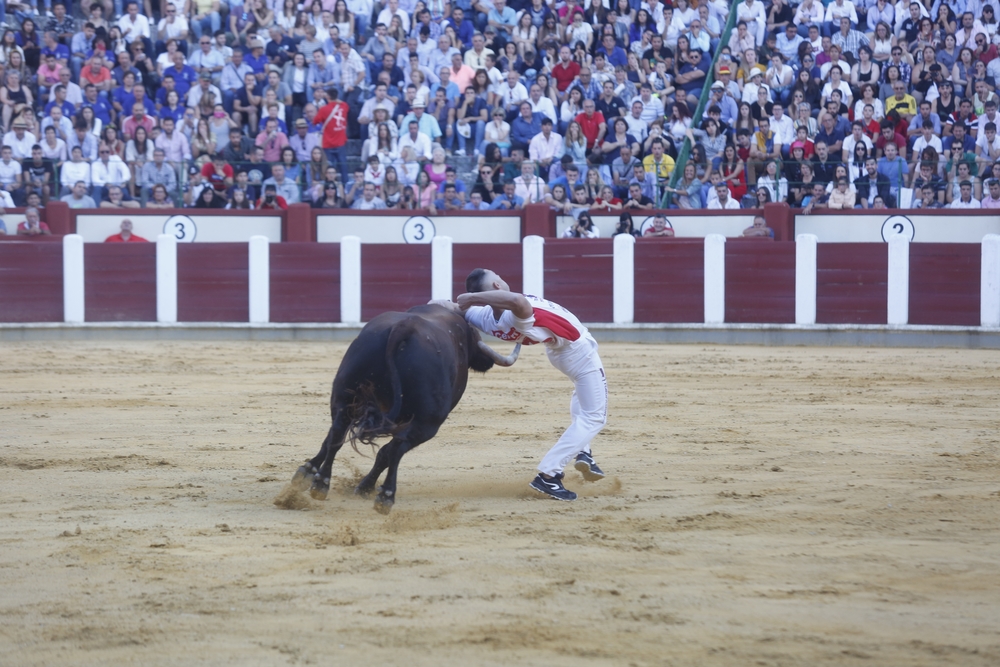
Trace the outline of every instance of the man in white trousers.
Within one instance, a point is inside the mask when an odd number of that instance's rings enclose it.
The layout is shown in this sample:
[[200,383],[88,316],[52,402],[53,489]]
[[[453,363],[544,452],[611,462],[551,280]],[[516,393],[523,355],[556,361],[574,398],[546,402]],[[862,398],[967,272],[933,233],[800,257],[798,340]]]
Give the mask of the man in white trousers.
[[555,303],[532,296],[512,293],[507,283],[492,270],[474,269],[466,279],[467,292],[457,297],[457,303],[469,323],[484,332],[500,339],[525,345],[544,344],[550,362],[574,382],[574,390],[571,401],[571,424],[538,465],[539,473],[530,484],[532,488],[557,500],[572,501],[578,497],[575,493],[565,488],[562,482],[564,469],[571,459],[575,459],[575,466],[589,482],[600,480],[605,475],[593,459],[590,443],[607,422],[607,383],[597,344],[589,332],[572,313]]

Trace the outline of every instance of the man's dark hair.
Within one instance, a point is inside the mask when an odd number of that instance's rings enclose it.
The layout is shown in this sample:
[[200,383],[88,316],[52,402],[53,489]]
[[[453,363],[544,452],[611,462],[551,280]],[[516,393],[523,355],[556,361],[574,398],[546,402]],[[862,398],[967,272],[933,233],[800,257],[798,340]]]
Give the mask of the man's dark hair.
[[466,291],[470,293],[474,293],[483,291],[482,286],[486,273],[486,270],[481,268],[475,268],[467,277],[465,283]]

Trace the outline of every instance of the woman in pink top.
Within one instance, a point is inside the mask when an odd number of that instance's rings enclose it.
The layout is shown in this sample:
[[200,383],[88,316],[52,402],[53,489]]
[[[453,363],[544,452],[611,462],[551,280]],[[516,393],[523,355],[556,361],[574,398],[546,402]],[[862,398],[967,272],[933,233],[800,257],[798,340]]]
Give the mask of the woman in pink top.
[[447,166],[445,162],[446,156],[445,151],[441,148],[436,148],[433,152],[431,162],[424,166],[424,170],[431,182],[436,187],[445,181],[446,171]]

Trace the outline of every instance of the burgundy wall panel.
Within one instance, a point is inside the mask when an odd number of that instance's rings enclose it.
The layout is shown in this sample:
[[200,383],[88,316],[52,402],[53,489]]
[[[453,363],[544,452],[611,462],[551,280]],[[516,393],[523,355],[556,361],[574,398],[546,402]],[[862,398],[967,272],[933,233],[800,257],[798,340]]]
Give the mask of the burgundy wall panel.
[[177,248],[178,276],[178,322],[249,322],[248,243],[180,243]]
[[795,245],[791,243],[778,243],[730,240],[725,247],[725,323],[795,323]]
[[503,278],[514,292],[522,292],[522,246],[518,244],[453,244],[453,280],[452,299],[465,292],[465,279],[473,269],[482,268],[493,270]]
[[910,324],[979,326],[981,322],[981,244],[911,243],[910,249],[909,304],[909,320]]
[[704,321],[704,244],[703,239],[675,240],[640,239],[635,246],[635,322],[691,323]]
[[544,250],[545,297],[569,309],[583,322],[613,322],[613,250],[612,239],[546,239]]
[[156,321],[156,243],[85,243],[84,248],[85,288],[85,320],[89,322],[139,321]]
[[63,284],[62,243],[36,243],[32,241],[8,241],[0,244],[0,322],[63,322]]
[[361,244],[362,280],[362,320],[367,321],[384,311],[404,311],[416,305],[425,304],[431,297],[431,244]]
[[817,323],[868,324],[887,324],[887,282],[888,248],[886,244],[866,243],[818,243],[817,248]]
[[340,322],[340,243],[289,243],[270,243],[270,321],[275,322]]

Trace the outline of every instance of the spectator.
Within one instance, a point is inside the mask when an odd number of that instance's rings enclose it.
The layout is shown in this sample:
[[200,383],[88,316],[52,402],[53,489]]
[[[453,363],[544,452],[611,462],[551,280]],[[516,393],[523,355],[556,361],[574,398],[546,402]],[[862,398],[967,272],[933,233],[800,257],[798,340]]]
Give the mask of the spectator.
[[996,209],[1000,208],[1000,180],[993,178],[989,178],[986,182],[989,193],[984,196],[981,202],[981,208],[988,209]]
[[955,209],[977,209],[981,208],[981,204],[977,199],[973,197],[973,186],[971,182],[967,180],[960,181],[960,196],[952,201],[949,207]]
[[756,215],[753,220],[753,224],[742,232],[742,237],[761,237],[774,239],[774,233],[773,229],[767,226],[764,216],[760,215]]
[[634,228],[634,225],[632,215],[627,211],[623,211],[619,217],[619,221],[616,226],[613,236],[617,236],[620,234],[627,234],[632,236],[635,238],[640,238],[641,236],[640,232]]
[[876,197],[882,197],[883,201],[892,201],[890,190],[890,182],[886,176],[878,172],[878,160],[870,155],[865,162],[865,174],[857,179],[854,183],[858,202],[862,208],[872,208]]
[[600,238],[600,231],[594,224],[590,214],[585,211],[580,213],[573,223],[567,228],[563,234],[563,238],[588,238],[586,239]]
[[124,243],[147,242],[148,240],[137,235],[133,234],[133,224],[131,220],[126,218],[121,221],[119,233],[109,236],[105,239],[105,243]]
[[643,232],[642,238],[663,238],[676,236],[672,227],[668,225],[666,218],[662,213],[657,213],[653,219],[652,225]]
[[[372,183],[364,183],[362,191],[362,197],[355,199],[352,208],[358,210],[377,210],[386,208],[385,202],[380,198],[376,196],[376,186]],[[268,189],[274,191],[274,186],[266,186],[265,193],[266,197]]]
[[51,231],[45,222],[41,222],[38,209],[34,207],[28,207],[25,211],[25,220],[17,225],[17,235],[22,236],[30,236],[51,235]]
[[516,184],[512,181],[504,182],[503,189],[503,193],[495,197],[493,202],[490,206],[491,210],[497,210],[508,211],[519,210],[524,207],[524,199],[516,194]]
[[710,210],[737,210],[741,208],[740,203],[730,196],[729,187],[724,183],[720,182],[714,186],[716,198],[711,201],[706,208]]

